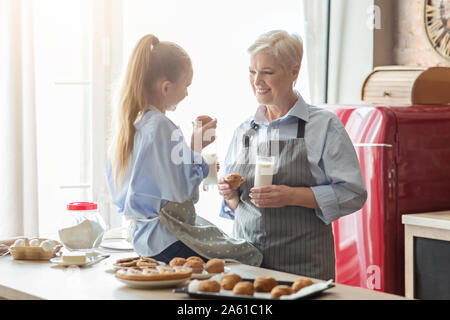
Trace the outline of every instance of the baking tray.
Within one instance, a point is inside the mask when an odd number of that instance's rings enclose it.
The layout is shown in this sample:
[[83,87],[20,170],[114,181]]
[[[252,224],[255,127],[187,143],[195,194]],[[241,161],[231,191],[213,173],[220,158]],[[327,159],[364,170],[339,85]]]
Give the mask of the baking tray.
[[[309,299],[316,297],[320,295],[327,290],[335,286],[334,281],[331,280],[327,281],[322,281],[316,282],[312,285],[304,288],[297,292],[297,293],[290,296],[283,296],[278,299],[270,299],[270,293],[255,293],[255,296],[239,295],[233,294],[231,290],[222,290],[218,293],[206,292],[189,292],[187,286],[185,287],[177,288],[172,291],[175,293],[183,293],[188,295],[193,298],[206,299],[249,300],[296,300]],[[278,285],[286,285],[291,286],[294,282],[282,281],[278,281]],[[252,282],[256,279],[244,279],[241,281],[247,281]]]

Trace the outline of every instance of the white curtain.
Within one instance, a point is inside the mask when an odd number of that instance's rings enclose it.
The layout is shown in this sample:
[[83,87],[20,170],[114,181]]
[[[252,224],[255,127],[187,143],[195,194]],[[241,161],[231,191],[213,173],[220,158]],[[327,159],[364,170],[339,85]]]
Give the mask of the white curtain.
[[303,0],[303,5],[305,21],[305,25],[306,55],[309,72],[308,74],[311,102],[314,105],[325,103],[324,99],[326,64],[325,62],[326,58],[326,18],[327,20],[326,11],[326,6],[327,2],[324,0],[313,1],[307,0]]
[[0,201],[1,205],[0,214],[0,239],[22,235],[30,237],[38,236],[38,211],[37,166],[36,123],[34,70],[33,16],[32,0],[0,0],[0,100]]

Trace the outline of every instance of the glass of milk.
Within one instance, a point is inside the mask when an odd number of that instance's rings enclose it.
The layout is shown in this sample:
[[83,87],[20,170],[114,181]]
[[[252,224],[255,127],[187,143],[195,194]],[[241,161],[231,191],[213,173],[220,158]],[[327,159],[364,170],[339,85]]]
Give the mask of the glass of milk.
[[209,151],[211,152],[208,152],[202,153],[202,155],[209,166],[209,171],[208,176],[204,179],[203,184],[204,190],[208,190],[209,187],[213,186],[218,184],[217,169],[217,154],[214,152]]
[[260,187],[265,186],[272,185],[273,177],[275,169],[275,156],[257,156],[256,163],[255,176],[254,187]]

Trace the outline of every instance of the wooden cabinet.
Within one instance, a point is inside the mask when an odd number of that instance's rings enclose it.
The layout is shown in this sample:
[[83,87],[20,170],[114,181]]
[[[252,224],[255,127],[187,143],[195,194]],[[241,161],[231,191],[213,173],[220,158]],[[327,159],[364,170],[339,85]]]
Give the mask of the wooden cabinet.
[[407,298],[430,299],[450,299],[450,211],[444,211],[419,214],[410,214],[402,216],[402,221],[405,226],[405,294]]
[[363,85],[362,92],[362,101],[371,103],[393,105],[397,106],[406,105],[443,105],[450,104],[450,68],[446,67],[433,67],[427,68],[395,66],[387,66],[385,67],[377,67],[367,78]]

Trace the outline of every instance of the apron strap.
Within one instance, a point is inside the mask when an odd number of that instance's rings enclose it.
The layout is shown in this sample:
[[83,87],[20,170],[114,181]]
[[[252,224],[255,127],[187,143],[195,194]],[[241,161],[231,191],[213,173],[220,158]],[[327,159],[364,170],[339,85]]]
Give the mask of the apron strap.
[[[259,126],[252,120],[251,124],[251,128],[244,134],[242,142],[244,147],[244,148],[248,148],[250,143],[250,132],[254,133],[255,132],[259,129]],[[297,138],[304,138],[305,132],[306,121],[302,119],[298,118],[297,134]]]
[[305,128],[306,122],[302,119],[298,118],[298,125],[297,134],[297,138],[304,138],[305,132]]

